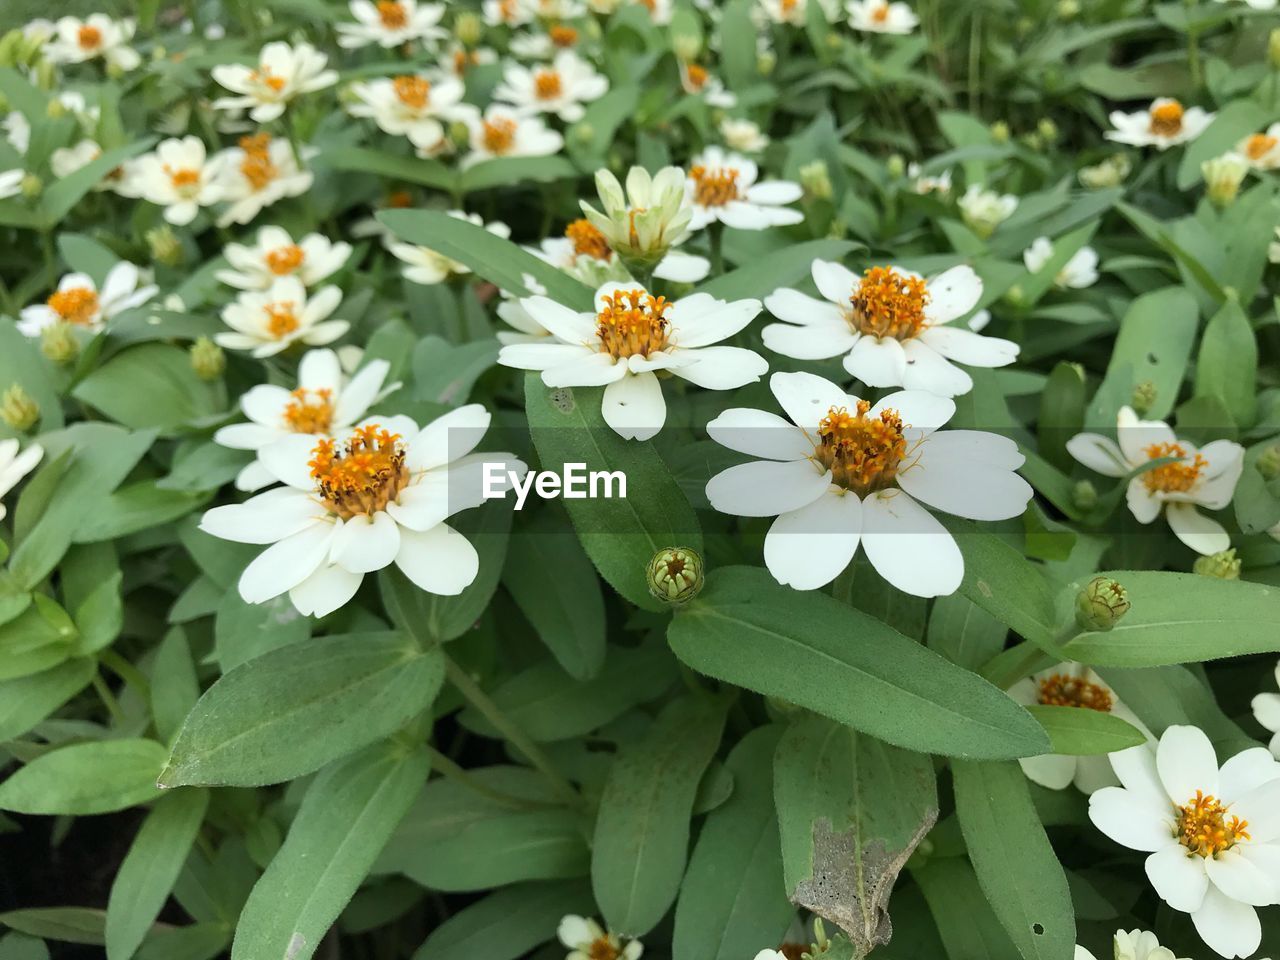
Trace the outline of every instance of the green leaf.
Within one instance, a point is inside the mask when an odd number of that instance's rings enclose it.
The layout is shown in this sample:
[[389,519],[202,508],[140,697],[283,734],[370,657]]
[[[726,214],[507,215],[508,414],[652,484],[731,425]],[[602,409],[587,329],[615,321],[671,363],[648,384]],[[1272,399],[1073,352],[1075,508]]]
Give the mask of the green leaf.
[[125,146],[105,151],[89,163],[55,182],[44,191],[40,199],[41,212],[47,229],[54,229],[85,195],[106,176],[125,162],[149,149],[155,142],[155,138],[147,138]]
[[796,911],[787,898],[783,885],[778,825],[768,773],[783,728],[771,725],[755,729],[736,744],[725,763],[739,786],[728,799],[708,816],[692,853],[676,907],[672,951],[675,960],[733,960],[753,956],[761,944],[781,943]]
[[965,561],[964,577],[959,592],[1002,623],[1046,650],[1054,650],[1056,616],[1052,591],[1040,568],[995,534],[980,532],[978,527],[966,521],[947,519],[945,524],[955,535]]
[[936,598],[930,612],[927,637],[928,646],[958,665],[975,671],[1002,650],[1009,628],[961,593]]
[[114,812],[152,800],[160,794],[155,781],[164,764],[166,750],[155,741],[140,739],[118,739],[77,743],[44,753],[21,768],[0,785],[0,808],[21,813],[83,815]]
[[498,187],[516,185],[527,182],[551,182],[567,179],[576,179],[580,173],[565,157],[550,155],[548,156],[500,157],[481,162],[463,171],[461,175],[461,191],[468,193]]
[[1071,756],[1104,755],[1144,743],[1147,739],[1142,732],[1118,716],[1094,710],[1068,706],[1052,706],[1035,704],[1027,708],[1048,732],[1052,745],[1052,753]]
[[144,343],[122,351],[88,374],[71,392],[74,397],[96,408],[118,423],[134,429],[154,428],[165,434],[175,433],[194,420],[207,417],[219,411],[220,406],[216,389],[196,375],[187,352],[178,347],[162,343]]
[[1075,462],[1066,449],[1067,441],[1084,429],[1084,416],[1086,401],[1086,378],[1083,366],[1067,361],[1060,361],[1054,367],[1041,395],[1037,425],[1037,437],[1040,455],[1058,469],[1070,471]]
[[0,923],[29,935],[58,941],[101,946],[105,943],[105,911],[74,907],[53,907],[16,910],[0,914]]
[[1105,668],[1099,672],[1125,705],[1157,735],[1173,724],[1198,726],[1205,732],[1218,748],[1220,755],[1230,756],[1258,744],[1224,713],[1207,681],[1199,674],[1200,666],[1189,668],[1175,665],[1138,669]]
[[0,682],[0,741],[16,739],[46,718],[88,685],[96,670],[94,660],[76,657],[44,671]]
[[99,509],[83,520],[74,537],[76,543],[93,543],[120,538],[182,518],[209,500],[212,493],[164,489],[157,480],[145,480],[122,488],[104,498]]
[[1240,99],[1227,104],[1215,113],[1212,122],[1200,135],[1186,145],[1177,170],[1177,186],[1180,191],[1186,191],[1202,182],[1201,166],[1206,161],[1233,150],[1243,138],[1265,127],[1274,118],[1266,108],[1251,99]]
[[440,648],[418,650],[400,633],[362,633],[326,637],[274,650],[229,671],[203,695],[182,726],[161,779],[163,786],[198,785],[256,786],[289,780],[311,773],[335,759],[397,731],[432,703],[443,681],[444,669]]
[[448,167],[438,161],[428,158],[394,156],[383,151],[356,147],[335,147],[325,148],[320,158],[326,166],[334,170],[369,173],[378,177],[405,183],[411,183],[451,192],[457,187],[457,175]]
[[589,886],[581,881],[568,883],[535,883],[521,884],[497,891],[455,913],[433,930],[421,947],[414,954],[412,960],[515,960],[528,954],[540,944],[552,938],[561,919],[567,914],[590,915],[592,902]]
[[477,378],[495,364],[500,347],[496,340],[484,340],[455,345],[433,334],[418,341],[412,352],[413,394],[419,400],[456,406],[466,402]]
[[982,763],[954,761],[952,767],[956,807],[968,852],[979,882],[995,914],[1025,960],[1072,960],[1076,938],[1075,917],[1065,874],[1047,838],[1031,798],[1026,777],[1017,763]]
[[899,746],[924,752],[983,758],[1034,756],[1049,750],[1048,737],[1031,716],[1002,691],[869,616],[817,593],[800,593],[778,585],[765,570],[732,566],[713,571],[702,594],[677,615],[668,629],[668,641],[679,658],[698,672],[791,702]]
[[860,245],[845,240],[819,239],[788,246],[760,261],[752,262],[710,280],[698,287],[696,292],[708,294],[726,300],[753,298],[760,299],[780,288],[798,285],[808,279],[813,261],[817,259],[839,261]]
[[[38,340],[25,337],[13,323],[3,322],[0,326],[0,383],[5,385],[5,389],[14,384],[20,385],[39,406],[41,413],[39,425],[42,432],[61,429],[63,425],[62,401],[59,387],[53,375],[52,366],[40,352]],[[53,456],[46,448],[45,467],[49,464]]]
[[110,645],[119,634],[123,624],[124,608],[121,590],[123,575],[114,547],[109,543],[73,547],[64,558],[60,571],[64,601],[79,633],[77,652],[81,654],[93,653]]
[[0,681],[11,680],[47,671],[71,657],[75,651],[77,633],[70,619],[55,602],[42,594],[33,594],[31,605],[15,618],[0,626]]
[[258,604],[249,604],[240,597],[238,590],[232,589],[226,592],[218,606],[214,624],[215,655],[224,675],[239,666],[274,650],[307,640],[311,634],[311,619],[299,613],[286,595]]
[[162,797],[147,816],[117,872],[111,888],[105,928],[107,960],[131,960],[162,909],[184,864],[204,817],[209,798],[207,791],[182,789]]
[[600,388],[547,389],[538,373],[528,373],[525,380],[526,407],[532,436],[541,460],[547,464],[583,463],[587,472],[620,472],[626,479],[627,497],[567,499],[564,504],[585,550],[606,580],[627,600],[648,610],[664,608],[648,592],[646,569],[653,556],[663,549],[684,546],[701,551],[701,534],[697,518],[671,472],[652,444],[623,440],[602,420]]
[[372,864],[426,780],[430,763],[425,751],[389,741],[324,770],[309,787],[284,843],[251,893],[238,922],[231,952],[232,960],[258,960],[269,957],[308,960],[331,925],[367,875]]
[[71,233],[64,233],[59,235],[57,242],[58,250],[67,266],[73,271],[84,273],[90,277],[100,289],[110,269],[120,260],[118,256],[100,243],[84,235]]
[[1256,391],[1258,348],[1253,330],[1238,301],[1228,300],[1206,326],[1202,339],[1195,371],[1195,395],[1215,397],[1220,400],[1237,426],[1250,426],[1255,420],[1257,404]]
[[157,733],[166,743],[171,743],[186,717],[198,701],[200,694],[199,682],[186,635],[180,627],[173,627],[165,635],[157,649],[152,667],[151,706]]
[[934,919],[949,960],[1017,960],[1019,954],[993,913],[992,908],[979,886],[973,869],[964,857],[931,858],[925,867],[913,871],[913,877],[921,887]]

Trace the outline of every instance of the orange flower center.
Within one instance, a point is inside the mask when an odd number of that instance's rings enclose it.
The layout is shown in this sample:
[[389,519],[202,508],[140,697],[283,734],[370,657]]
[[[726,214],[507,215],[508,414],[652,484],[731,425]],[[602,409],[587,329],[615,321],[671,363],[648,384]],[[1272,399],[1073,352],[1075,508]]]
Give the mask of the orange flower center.
[[883,24],[888,21],[889,13],[889,7],[887,3],[878,6],[872,11],[871,16],[872,21],[879,24]]
[[330,511],[345,520],[358,516],[371,516],[396,500],[409,479],[409,472],[405,464],[406,455],[398,434],[390,433],[375,423],[356,430],[343,444],[330,439],[321,439],[313,450],[313,457],[308,463],[320,497]]
[[686,72],[689,85],[696,91],[701,90],[709,78],[709,72],[703,67],[697,64],[688,64]]
[[1090,709],[1105,713],[1110,712],[1113,704],[1113,696],[1104,686],[1087,682],[1080,678],[1064,674],[1055,674],[1040,681],[1039,686],[1038,702],[1043,705],[1076,707]]
[[1250,160],[1257,161],[1272,151],[1279,141],[1277,137],[1261,134],[1253,134],[1247,140],[1245,146],[1245,153]]
[[799,0],[781,0],[780,5],[780,9],[784,17],[789,16],[794,12],[799,5]]
[[483,120],[482,125],[482,140],[485,150],[494,155],[503,155],[509,152],[513,147],[517,125],[515,121],[511,119],[498,117],[492,120]]
[[565,236],[572,241],[575,255],[585,255],[601,261],[611,261],[613,252],[603,233],[586,219],[579,219],[570,223],[565,230]]
[[386,204],[389,208],[396,209],[404,209],[413,206],[413,198],[411,193],[405,190],[395,191],[388,195]]
[[1178,134],[1182,129],[1184,110],[1179,101],[1170,100],[1157,106],[1152,107],[1150,111],[1150,130],[1152,134],[1169,137]]
[[668,344],[670,322],[664,316],[672,304],[663,297],[655,297],[642,289],[617,290],[605,298],[605,307],[597,314],[597,332],[602,350],[618,360],[636,355],[646,357],[663,350]]
[[193,168],[185,168],[173,169],[166,165],[163,169],[175,190],[185,196],[197,192],[201,181],[201,171]]
[[242,174],[256,191],[262,190],[278,177],[279,171],[271,159],[269,149],[271,138],[266,133],[242,138],[239,143],[244,155],[239,168]]
[[382,26],[388,30],[399,30],[405,28],[408,23],[407,13],[402,3],[397,0],[378,0],[377,10]]
[[299,388],[292,391],[292,400],[287,404],[283,413],[284,420],[289,429],[295,432],[311,434],[326,434],[330,431],[334,411],[331,398],[332,390],[325,388],[311,390]]
[[1202,455],[1198,453],[1188,462],[1186,449],[1180,443],[1159,443],[1146,446],[1145,451],[1151,461],[1171,457],[1179,461],[1164,464],[1151,469],[1141,475],[1144,484],[1150,493],[1184,493],[1190,491],[1197,483],[1201,474],[1208,464]]
[[891,486],[907,449],[902,420],[897,411],[885,408],[875,417],[868,416],[871,405],[868,401],[859,400],[852,414],[846,407],[831,407],[818,428],[819,442],[815,448],[815,459],[832,472],[834,482],[860,496]]
[[1213,796],[1197,790],[1196,795],[1185,804],[1177,808],[1177,836],[1180,843],[1192,853],[1207,858],[1229,849],[1241,840],[1252,839],[1247,831],[1248,821],[1232,816],[1228,819],[1226,806]]
[[725,205],[739,198],[738,176],[740,172],[734,168],[711,168],[701,165],[696,165],[690,169],[690,176],[694,181],[695,200],[697,204],[706,207]]
[[264,261],[269,270],[276,276],[284,276],[292,273],[300,267],[306,258],[302,249],[294,243],[268,251],[264,257]]
[[850,322],[852,327],[861,333],[878,337],[890,337],[902,341],[911,339],[919,334],[926,324],[924,309],[930,298],[925,279],[902,275],[891,267],[874,267],[866,270],[858,288],[851,298]]
[[102,40],[102,33],[100,29],[92,25],[84,24],[79,27],[77,33],[77,41],[81,49],[87,51],[94,50],[100,47]]
[[47,304],[65,322],[80,325],[88,325],[99,311],[99,296],[92,288],[77,287],[58,291],[48,297]]
[[294,332],[299,328],[300,323],[294,309],[294,303],[290,301],[267,303],[262,309],[267,318],[267,331],[274,339],[281,339]]
[[610,937],[606,936],[597,939],[590,944],[587,951],[587,957],[591,960],[617,960],[622,955],[618,946]]
[[414,110],[420,111],[425,109],[429,104],[431,83],[427,80],[418,76],[401,76],[395,78],[393,82],[394,91],[400,102]]
[[549,29],[549,35],[552,42],[557,48],[569,48],[575,45],[578,39],[578,31],[574,28],[564,25],[555,25]]
[[553,99],[560,96],[563,88],[561,78],[558,72],[554,70],[539,70],[534,73],[535,94],[538,99],[545,100]]

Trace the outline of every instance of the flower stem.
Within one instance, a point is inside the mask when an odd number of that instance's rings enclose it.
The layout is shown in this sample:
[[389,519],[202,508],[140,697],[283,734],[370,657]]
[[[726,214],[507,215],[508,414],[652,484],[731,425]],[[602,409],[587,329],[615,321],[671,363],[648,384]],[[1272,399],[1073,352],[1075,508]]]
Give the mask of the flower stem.
[[711,260],[713,273],[718,276],[724,273],[724,265],[722,249],[722,243],[724,224],[717,220],[708,225],[708,234]]

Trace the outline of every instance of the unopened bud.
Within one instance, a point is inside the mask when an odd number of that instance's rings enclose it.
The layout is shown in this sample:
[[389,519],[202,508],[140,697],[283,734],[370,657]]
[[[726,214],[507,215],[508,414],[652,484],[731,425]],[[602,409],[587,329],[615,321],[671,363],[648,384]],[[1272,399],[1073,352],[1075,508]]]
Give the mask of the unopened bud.
[[79,344],[70,324],[64,321],[58,321],[44,328],[41,333],[41,352],[48,360],[61,365],[68,364],[75,360],[79,353]]
[[990,133],[993,139],[998,143],[1004,143],[1010,140],[1011,135],[1011,131],[1007,122],[1003,121],[997,121],[990,125]]
[[18,63],[23,39],[23,35],[21,29],[12,29],[0,39],[0,66],[11,67]]
[[1280,70],[1280,28],[1273,28],[1269,34],[1268,47],[1268,54],[1269,62],[1273,70]]
[[59,98],[55,97],[49,101],[46,107],[46,115],[51,119],[58,119],[64,117],[69,111],[68,107]]
[[889,156],[886,160],[886,170],[893,179],[899,179],[904,176],[906,169],[905,159],[900,154],[894,153]]
[[1054,121],[1049,118],[1041,118],[1037,125],[1037,131],[1042,138],[1047,142],[1052,143],[1058,139],[1059,131]]
[[454,37],[465,47],[475,47],[483,39],[484,26],[480,18],[473,13],[465,10],[457,15],[454,22]]
[[667,603],[682,604],[692,600],[702,588],[704,578],[702,560],[696,552],[688,548],[676,547],[659,551],[650,562],[647,569],[648,588],[652,596]]
[[833,195],[833,189],[829,174],[829,169],[825,161],[815,160],[799,168],[798,174],[800,182],[806,196],[815,200],[823,200],[830,199]]
[[44,184],[40,177],[34,174],[29,173],[23,177],[21,184],[21,190],[24,196],[33,199],[39,197],[43,190]]
[[207,337],[200,337],[194,342],[189,351],[190,360],[192,368],[200,379],[206,381],[213,381],[222,376],[226,366],[226,360],[224,350]]
[[1280,475],[1280,445],[1272,445],[1259,456],[1255,464],[1256,468],[1266,481],[1270,481]]
[[185,257],[181,241],[171,227],[166,224],[146,232],[145,236],[153,260],[166,266],[175,267],[182,263]]
[[1026,294],[1020,284],[1014,284],[1005,292],[1004,299],[1011,305],[1017,307],[1025,306],[1026,300]]
[[1126,591],[1118,582],[1106,577],[1095,577],[1078,594],[1076,604],[1076,622],[1083,630],[1099,632],[1110,631],[1128,611],[1130,606]]
[[454,144],[460,147],[466,146],[469,142],[470,138],[470,129],[466,123],[462,121],[453,121],[448,128],[450,138]]
[[1241,561],[1237,558],[1235,548],[1228,549],[1211,555],[1198,557],[1193,566],[1193,572],[1199,575],[1212,578],[1227,580],[1235,580],[1239,579],[1241,568]]
[[1098,493],[1096,487],[1088,480],[1080,480],[1074,486],[1072,492],[1072,502],[1079,509],[1086,512],[1092,510],[1098,504]]
[[1081,11],[1081,6],[1079,0],[1059,0],[1056,8],[1058,17],[1063,20],[1071,20],[1078,16]]
[[771,51],[764,51],[758,54],[756,63],[757,71],[761,76],[766,77],[770,76],[776,68],[777,64],[777,56]]
[[11,428],[18,431],[26,431],[36,424],[40,417],[40,409],[37,403],[20,384],[14,383],[4,393],[0,400],[0,418]]
[[594,127],[590,124],[585,122],[580,122],[574,129],[574,135],[578,141],[584,145],[589,145],[594,141],[595,135]]
[[1242,156],[1233,152],[1229,152],[1220,156],[1202,163],[1201,169],[1210,202],[1219,207],[1227,207],[1235,201],[1242,183],[1250,168],[1247,160]]
[[1145,416],[1153,407],[1158,397],[1158,390],[1152,381],[1142,381],[1135,386],[1131,397],[1130,406],[1140,416]]
[[672,39],[672,49],[678,59],[683,62],[688,63],[695,61],[701,52],[702,44],[700,39],[696,34],[676,34]]

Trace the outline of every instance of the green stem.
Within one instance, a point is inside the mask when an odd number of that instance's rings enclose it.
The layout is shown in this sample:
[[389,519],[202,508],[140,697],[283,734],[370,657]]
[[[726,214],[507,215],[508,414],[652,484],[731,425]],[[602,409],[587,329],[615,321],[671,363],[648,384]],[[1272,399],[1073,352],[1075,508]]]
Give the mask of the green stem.
[[[1198,43],[1199,29],[1188,25],[1187,36],[1187,55],[1189,72],[1193,88],[1198,89],[1202,86],[1203,80],[1201,58]],[[1184,0],[1184,4],[1188,14],[1192,13],[1195,6],[1195,0]]]
[[456,781],[479,794],[483,795],[496,802],[515,809],[542,809],[552,805],[524,798],[497,790],[483,783],[445,754],[430,744],[426,744],[426,749],[432,758],[432,766],[447,777]]
[[708,227],[708,233],[712,271],[713,275],[718,276],[722,275],[724,271],[724,265],[722,249],[722,242],[724,226],[719,220],[711,222]]
[[95,671],[92,678],[92,685],[116,723],[123,723],[126,718],[116,698],[104,680],[99,672]]
[[150,684],[146,677],[135,667],[113,650],[106,649],[98,652],[98,660],[110,669],[129,685],[135,688],[139,695],[145,699],[150,699]]

